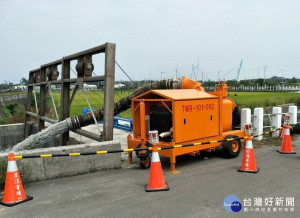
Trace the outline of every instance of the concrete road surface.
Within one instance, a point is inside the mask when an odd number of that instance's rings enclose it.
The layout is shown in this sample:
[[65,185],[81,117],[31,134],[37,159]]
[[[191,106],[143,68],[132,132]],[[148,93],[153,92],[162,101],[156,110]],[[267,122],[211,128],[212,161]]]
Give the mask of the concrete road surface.
[[[119,169],[83,175],[28,184],[25,188],[26,194],[34,196],[33,200],[9,208],[0,205],[0,217],[122,217],[257,217],[300,217],[300,137],[292,143],[297,154],[283,155],[276,152],[277,147],[262,147],[255,150],[256,163],[261,169],[258,174],[242,173],[236,172],[242,161],[242,155],[235,159],[227,159],[218,153],[205,157],[179,157],[176,166],[180,174],[168,174],[169,166],[168,160],[162,158],[162,162],[165,178],[170,187],[170,191],[146,193],[144,186],[148,181],[149,171],[140,169],[137,163],[132,165],[125,165]],[[240,212],[228,212],[224,207],[224,199],[229,195],[236,195],[243,206]]]

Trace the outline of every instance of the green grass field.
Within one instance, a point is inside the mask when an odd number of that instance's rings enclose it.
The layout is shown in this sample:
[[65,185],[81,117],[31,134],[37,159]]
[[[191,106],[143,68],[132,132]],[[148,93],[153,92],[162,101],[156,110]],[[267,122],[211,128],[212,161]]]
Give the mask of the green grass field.
[[268,92],[231,92],[230,91],[229,96],[230,97],[236,101],[239,107],[239,109],[244,108],[249,108],[253,109],[257,107],[265,107],[278,105],[290,103],[296,103],[299,108],[300,104],[300,94],[298,93],[290,93]]
[[[72,117],[81,114],[82,109],[84,109],[84,107],[89,108],[89,107],[82,92],[77,92],[71,105],[70,112],[70,116]],[[92,107],[96,109],[103,108],[104,100],[104,93],[101,91],[87,91],[87,97]],[[122,98],[130,94],[133,91],[115,91],[115,102],[120,100]],[[58,111],[59,114],[60,112],[60,93],[53,93],[53,97],[57,107]],[[131,109],[125,110],[127,111],[122,112],[121,116],[124,118],[131,118],[132,114]],[[73,93],[70,93],[70,98],[72,94]],[[50,106],[52,105],[51,103]]]
[[[262,92],[230,92],[229,96],[237,102],[239,109],[244,108],[249,108],[253,109],[256,107],[265,107],[283,104],[290,103],[295,103],[300,106],[300,93],[284,93]],[[81,114],[81,110],[85,107],[88,108],[86,101],[82,92],[77,92],[72,103],[70,113],[71,117]],[[87,94],[88,99],[92,107],[96,109],[103,107],[104,97],[103,92],[97,91],[88,91]],[[115,102],[126,96],[130,94],[133,91],[115,91]],[[60,106],[60,93],[53,93],[54,98],[59,112]],[[132,113],[131,108],[121,114],[123,118],[132,118]]]

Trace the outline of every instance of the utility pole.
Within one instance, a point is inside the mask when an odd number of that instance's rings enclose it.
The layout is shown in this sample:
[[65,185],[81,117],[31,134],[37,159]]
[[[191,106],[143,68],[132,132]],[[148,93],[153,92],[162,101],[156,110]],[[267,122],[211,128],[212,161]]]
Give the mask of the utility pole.
[[178,72],[178,64],[177,62],[177,67],[175,71],[176,72],[176,76],[175,79],[178,79],[178,74],[177,76]]
[[163,77],[162,76],[165,72],[161,72],[161,79],[161,81]]
[[[199,57],[198,55],[198,59],[197,70],[197,78],[199,75]],[[202,83],[203,81],[203,76],[202,78]]]
[[218,71],[218,80],[220,83],[220,78],[219,77],[220,71]]
[[266,74],[266,70],[268,66],[266,64],[264,67],[264,82],[265,84]]

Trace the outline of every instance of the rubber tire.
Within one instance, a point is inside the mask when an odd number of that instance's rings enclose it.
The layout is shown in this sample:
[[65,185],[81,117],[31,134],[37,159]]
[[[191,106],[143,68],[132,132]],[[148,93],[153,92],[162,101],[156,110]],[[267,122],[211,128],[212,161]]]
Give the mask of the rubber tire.
[[[223,142],[222,145],[223,151],[226,157],[230,158],[234,158],[238,157],[239,154],[241,150],[241,143],[240,139],[236,139],[238,140]],[[235,153],[232,149],[232,143],[236,141],[238,144],[238,149]],[[237,136],[233,135],[229,135],[225,137],[225,139],[234,138],[240,138]]]
[[146,169],[150,167],[151,163],[151,160],[150,155],[145,156],[147,157],[141,158],[140,159],[140,166],[142,169]]
[[[143,159],[145,157],[150,155],[152,153],[150,152],[152,151],[148,150],[144,153],[139,152],[141,151],[137,151],[135,152],[137,157],[141,159]],[[151,142],[150,144],[147,140],[146,142],[146,146],[149,147],[151,146]],[[135,148],[140,148],[141,146],[141,144],[140,144]]]

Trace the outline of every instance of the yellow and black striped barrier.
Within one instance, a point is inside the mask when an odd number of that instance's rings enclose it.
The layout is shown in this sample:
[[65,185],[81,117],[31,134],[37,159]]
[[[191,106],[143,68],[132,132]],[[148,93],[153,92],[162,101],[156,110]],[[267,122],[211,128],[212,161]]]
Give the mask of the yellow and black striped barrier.
[[[103,154],[116,153],[126,152],[141,151],[145,151],[150,150],[150,151],[154,148],[150,147],[145,148],[126,149],[114,150],[107,150],[91,152],[74,153],[60,154],[51,154],[31,155],[17,155],[16,154],[15,159],[34,158],[43,158],[60,157],[64,157],[68,156],[72,157],[74,156],[95,155]],[[220,140],[202,142],[178,145],[162,147],[158,147],[157,149],[159,150],[176,149],[174,148],[189,147],[199,145],[203,145],[216,143],[223,142],[232,141],[240,139],[246,139],[249,137],[245,136],[243,137],[239,137]],[[251,136],[251,138],[253,138],[269,134],[273,132],[275,132],[282,129],[284,127],[280,127],[271,131],[263,133],[255,136]]]

